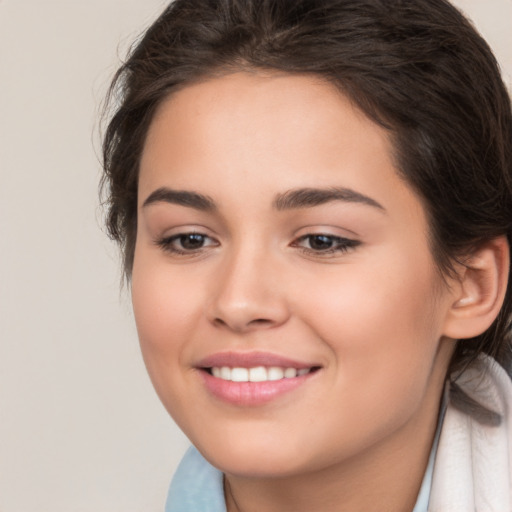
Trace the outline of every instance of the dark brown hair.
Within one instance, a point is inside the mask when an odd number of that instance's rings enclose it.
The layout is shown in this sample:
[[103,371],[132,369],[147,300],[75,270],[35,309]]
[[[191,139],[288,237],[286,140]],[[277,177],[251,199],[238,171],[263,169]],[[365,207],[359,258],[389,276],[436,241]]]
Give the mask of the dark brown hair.
[[[133,262],[137,217],[137,188],[139,163],[149,125],[159,104],[177,89],[199,80],[244,69],[262,69],[319,75],[331,81],[374,121],[387,128],[394,145],[399,173],[421,198],[429,218],[432,253],[443,275],[452,273],[452,264],[483,242],[505,235],[512,241],[512,125],[510,100],[501,78],[497,63],[489,47],[460,12],[445,0],[175,0],[145,33],[115,76],[109,96],[111,104],[117,104],[104,138],[104,169],[103,188],[108,209],[107,226],[110,236],[121,244],[125,274],[129,280]],[[481,352],[491,355],[510,370],[512,298],[510,279],[504,305],[497,319],[485,333],[458,345],[453,367],[464,364]]]

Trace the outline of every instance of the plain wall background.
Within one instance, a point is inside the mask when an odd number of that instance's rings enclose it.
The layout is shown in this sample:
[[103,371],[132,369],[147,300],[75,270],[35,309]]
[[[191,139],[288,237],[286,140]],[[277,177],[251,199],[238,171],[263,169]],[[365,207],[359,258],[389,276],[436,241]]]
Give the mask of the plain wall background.
[[[169,480],[188,442],[168,417],[152,389],[141,359],[127,290],[120,293],[118,252],[101,231],[101,211],[96,198],[100,168],[98,161],[98,111],[109,80],[133,38],[152,21],[167,2],[162,0],[0,0],[0,512],[146,512],[162,510]],[[507,83],[512,84],[512,0],[459,0],[455,2],[469,14],[494,49],[502,65]]]

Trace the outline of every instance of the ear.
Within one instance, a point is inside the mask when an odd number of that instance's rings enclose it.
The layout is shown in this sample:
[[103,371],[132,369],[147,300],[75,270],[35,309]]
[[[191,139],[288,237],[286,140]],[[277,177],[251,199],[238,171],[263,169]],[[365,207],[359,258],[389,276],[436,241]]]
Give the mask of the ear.
[[443,334],[453,339],[460,339],[471,338],[479,335],[489,328],[497,316],[502,306],[506,292],[510,262],[509,247],[506,237],[503,236],[487,242],[474,251],[461,267],[458,280],[453,283],[453,300],[446,318]]

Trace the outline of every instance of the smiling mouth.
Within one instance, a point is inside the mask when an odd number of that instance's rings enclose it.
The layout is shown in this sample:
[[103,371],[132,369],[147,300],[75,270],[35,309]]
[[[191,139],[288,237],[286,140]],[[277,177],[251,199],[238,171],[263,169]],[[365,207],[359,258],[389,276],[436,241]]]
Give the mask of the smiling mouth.
[[265,352],[225,352],[212,355],[199,362],[196,367],[208,392],[217,399],[236,407],[257,407],[262,406],[298,389],[310,382],[316,380],[315,376],[323,369],[322,365],[297,361],[283,356]]
[[272,366],[268,367],[262,366],[248,367],[237,367],[221,366],[217,367],[204,368],[204,370],[214,377],[224,381],[239,382],[267,382],[291,379],[298,377],[302,377],[320,370],[320,366],[315,366],[307,368],[300,368]]

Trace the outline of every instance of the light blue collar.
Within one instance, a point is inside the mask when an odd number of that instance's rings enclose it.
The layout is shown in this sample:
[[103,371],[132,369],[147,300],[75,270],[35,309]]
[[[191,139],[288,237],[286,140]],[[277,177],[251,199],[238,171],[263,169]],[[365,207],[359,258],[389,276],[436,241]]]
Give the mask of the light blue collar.
[[195,447],[191,446],[187,451],[177,469],[171,483],[164,512],[226,512],[223,487],[223,474],[205,460]]

